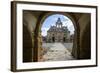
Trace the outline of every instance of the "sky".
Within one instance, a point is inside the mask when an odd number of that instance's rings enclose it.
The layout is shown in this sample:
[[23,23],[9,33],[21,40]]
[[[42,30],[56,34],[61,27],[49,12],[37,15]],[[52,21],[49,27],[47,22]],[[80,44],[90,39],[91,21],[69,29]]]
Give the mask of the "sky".
[[62,23],[63,23],[63,26],[67,26],[67,27],[70,32],[70,34],[74,34],[74,30],[75,30],[72,22],[69,18],[63,15],[59,14],[53,14],[55,15],[50,15],[52,16],[47,17],[43,23],[41,30],[42,32],[42,36],[46,36],[47,34],[47,32],[51,26],[55,26],[56,24],[57,19],[60,18]]

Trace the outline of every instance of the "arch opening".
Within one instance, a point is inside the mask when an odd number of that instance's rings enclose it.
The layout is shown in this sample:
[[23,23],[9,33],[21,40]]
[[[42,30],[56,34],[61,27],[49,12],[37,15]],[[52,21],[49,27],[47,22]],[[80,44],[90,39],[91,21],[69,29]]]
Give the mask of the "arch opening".
[[[74,23],[70,18],[62,14],[56,13],[55,14],[51,14],[47,16],[46,17],[42,23],[41,24],[40,30],[41,30],[42,41],[42,45],[41,46],[43,47],[41,47],[43,51],[42,50],[43,55],[42,56],[42,60],[40,61],[56,61],[54,60],[58,61],[63,60],[67,60],[76,59],[70,54],[72,53],[73,43],[75,31],[76,31],[74,26],[76,26],[72,23]],[[56,53],[56,57],[55,55]],[[68,59],[67,57],[68,55]]]

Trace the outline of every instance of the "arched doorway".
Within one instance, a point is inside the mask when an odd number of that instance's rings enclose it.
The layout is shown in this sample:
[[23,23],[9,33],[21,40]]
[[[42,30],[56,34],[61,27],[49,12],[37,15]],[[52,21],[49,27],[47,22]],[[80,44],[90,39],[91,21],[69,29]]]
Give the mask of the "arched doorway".
[[55,41],[55,37],[53,35],[52,40],[54,43]]
[[[40,22],[38,22],[37,27],[36,27],[37,33],[36,33],[37,35],[36,36],[37,36],[37,39],[36,40],[38,44],[37,44],[37,48],[38,48],[38,57],[40,56],[39,54],[41,51],[40,48],[42,48],[42,44],[39,44],[41,42],[38,39],[42,39],[39,37],[39,33],[40,33],[39,31],[40,31],[43,22],[47,17],[54,14],[61,14],[66,16],[71,19],[72,22],[73,22],[75,29],[75,35],[74,35],[75,37],[73,39],[76,39],[73,41],[73,45],[75,44],[76,46],[73,46],[73,47],[78,49],[79,48],[79,26],[78,23],[76,23],[76,20],[72,14],[69,14],[69,13],[56,13],[56,12],[50,12],[50,13],[49,12],[44,14],[41,14]],[[39,61],[39,58],[38,58],[38,61]],[[38,31],[37,29],[39,29]],[[76,41],[74,42],[74,41]],[[42,41],[41,41],[42,42]],[[78,53],[77,53],[78,54]]]
[[63,38],[63,42],[67,41],[66,40],[64,36]]

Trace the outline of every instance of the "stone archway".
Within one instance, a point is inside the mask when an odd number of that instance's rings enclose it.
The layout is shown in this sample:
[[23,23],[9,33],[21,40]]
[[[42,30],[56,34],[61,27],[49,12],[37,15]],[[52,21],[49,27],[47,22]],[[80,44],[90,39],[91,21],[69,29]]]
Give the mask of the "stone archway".
[[[35,44],[34,51],[38,52],[35,54],[37,56],[33,58],[36,59],[33,61],[40,61],[41,55],[40,53],[42,48],[41,46],[42,44],[41,38],[42,40],[41,35],[41,31],[40,31],[42,24],[47,17],[54,14],[61,14],[68,17],[69,18],[70,18],[74,25],[75,31],[74,40],[73,44],[74,42],[72,53],[73,56],[78,59],[79,53],[80,45],[79,41],[80,42],[79,36],[80,34],[80,30],[78,22],[74,15],[72,13],[68,13],[56,12],[49,12],[45,13],[42,13],[39,18],[38,21],[39,19],[39,21],[36,26],[35,30],[35,34],[34,38],[35,38],[34,42]],[[78,51],[73,51],[76,49]],[[37,49],[39,50],[36,50]]]

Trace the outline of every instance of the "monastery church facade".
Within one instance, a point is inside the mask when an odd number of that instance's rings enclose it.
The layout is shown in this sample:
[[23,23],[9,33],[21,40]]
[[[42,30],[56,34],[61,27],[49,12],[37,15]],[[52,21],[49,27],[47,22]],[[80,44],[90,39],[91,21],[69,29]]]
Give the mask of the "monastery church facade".
[[53,27],[52,25],[48,31],[47,30],[46,42],[51,42],[49,43],[58,42],[62,42],[63,43],[71,41],[70,40],[70,32],[67,27],[68,26],[63,26],[63,23],[62,23],[60,18],[59,17],[55,24]]

